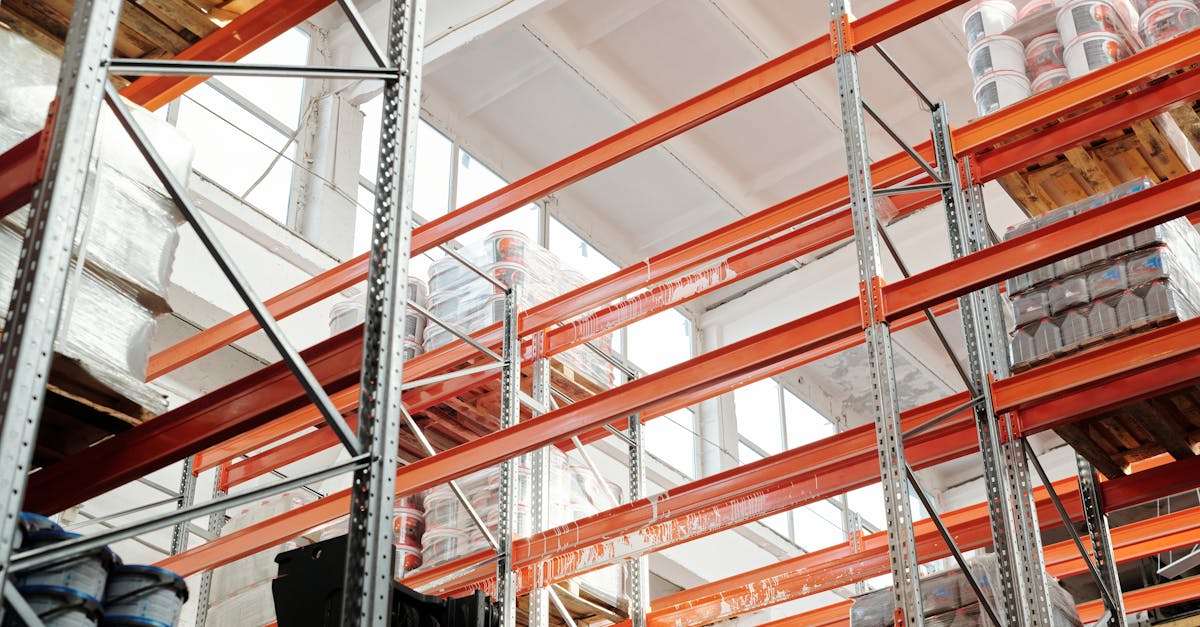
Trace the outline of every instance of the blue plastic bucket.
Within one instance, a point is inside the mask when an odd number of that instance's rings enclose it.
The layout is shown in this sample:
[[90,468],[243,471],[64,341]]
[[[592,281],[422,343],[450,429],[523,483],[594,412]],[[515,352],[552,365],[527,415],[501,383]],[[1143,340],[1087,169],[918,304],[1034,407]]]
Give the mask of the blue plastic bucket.
[[[62,562],[49,565],[33,570],[21,572],[16,575],[17,586],[45,586],[77,591],[82,594],[92,598],[99,598],[103,596],[108,575],[116,560],[115,555],[107,547],[79,555]],[[79,537],[79,534],[52,529],[35,531],[26,535],[23,549],[30,550]]]
[[124,565],[115,567],[109,576],[104,596],[105,624],[119,625],[144,625],[148,627],[171,627],[177,623],[181,609],[188,596],[188,590],[183,578],[171,571],[159,567],[144,565]]
[[[96,598],[81,593],[76,590],[52,586],[20,586],[19,590],[24,598],[46,627],[95,627],[100,619],[102,614],[100,603]],[[10,610],[12,624],[21,624],[20,619]]]

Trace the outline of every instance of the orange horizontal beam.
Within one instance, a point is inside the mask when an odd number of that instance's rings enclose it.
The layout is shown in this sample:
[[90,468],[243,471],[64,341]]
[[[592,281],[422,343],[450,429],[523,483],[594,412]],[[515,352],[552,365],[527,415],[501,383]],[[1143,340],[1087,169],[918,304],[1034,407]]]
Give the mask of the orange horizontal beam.
[[[774,234],[777,229],[841,207],[847,202],[845,177],[735,223],[715,236],[701,238],[566,295],[530,309],[521,319],[522,334],[622,296],[624,290],[651,286],[683,265],[679,258],[693,257],[705,262],[731,246],[719,239],[731,234],[743,239],[747,233]],[[1089,111],[1038,135],[1038,155],[1076,145],[1090,137],[1099,127],[1106,131],[1145,117],[1162,108],[1167,102],[1188,100],[1200,96],[1200,71],[1166,81],[1102,108]],[[216,465],[321,421],[314,408],[303,417],[294,417],[287,423],[265,427],[234,442],[222,444],[222,454],[212,459]],[[648,301],[634,299],[592,314],[593,333],[579,337],[576,324],[552,329],[552,354],[558,351],[559,341],[574,334],[575,342],[600,336],[600,331],[639,319],[635,308]],[[406,402],[414,412],[436,404],[496,375],[492,373],[442,384],[406,394]],[[460,342],[418,359],[409,364],[409,378],[423,376],[444,370],[470,356],[473,349]],[[873,165],[873,179],[880,185],[896,185],[921,172],[905,154],[898,154]],[[1031,151],[1015,151],[1006,146],[980,155],[980,162],[991,168],[1016,168],[1029,160]],[[1014,125],[1030,118],[1046,121],[1044,106],[1028,107],[1021,103],[994,115],[1011,117]],[[746,272],[733,277],[708,270],[702,270],[676,280],[717,281],[719,286],[750,275]],[[928,204],[933,196],[904,197],[897,201],[901,215]],[[499,341],[499,326],[494,326],[475,335],[482,343],[493,345]],[[661,300],[662,285],[651,295],[658,304],[648,314],[668,308]],[[964,136],[968,142],[979,142],[970,125],[955,134]],[[927,142],[918,149],[930,159],[931,145]],[[1154,64],[1163,68],[1174,65],[1161,59]],[[999,173],[984,168],[986,180]],[[1173,54],[1183,54],[1189,48],[1178,48]],[[816,223],[799,228],[816,228]],[[1110,82],[1111,78],[1100,81],[1100,85]],[[677,297],[675,304],[686,301]]]
[[[785,477],[799,494],[825,484],[829,475],[847,471],[846,459],[862,459],[856,470],[859,482],[871,483],[878,474],[870,429],[859,429],[682,486],[650,502],[642,500],[573,524],[567,535],[556,529],[517,543],[514,561],[524,570],[534,563],[544,566],[594,568],[604,563],[544,559],[581,545],[581,538],[593,537],[616,543],[622,536],[614,535],[614,524],[623,516],[629,517],[627,532],[633,534],[657,520],[667,525],[681,516],[699,515],[705,506],[725,506],[743,517],[735,525],[762,516],[749,503],[735,498],[740,489],[748,495],[761,495],[761,490]],[[1084,364],[1110,368],[1110,376],[1136,371],[1148,374],[1140,389],[1146,394],[1181,377],[1195,378],[1200,372],[1190,360],[1188,369],[1180,366],[1183,357],[1200,362],[1200,319],[1113,343],[1102,354],[1094,351],[1063,360],[1065,375],[1088,373],[1074,395],[1081,396],[1092,393],[1091,382],[1100,381]],[[346,495],[336,494],[298,509],[288,515],[252,526],[168,559],[164,564],[177,572],[195,572],[228,562],[332,521],[345,513]],[[1016,398],[1007,388],[1041,395],[1045,390],[1030,390],[1021,379],[1037,379],[1056,365],[1050,364],[996,383],[997,412],[1008,412],[1024,399]],[[955,456],[969,452],[971,429],[968,417],[957,424],[948,423],[914,439],[914,465],[923,442],[955,431],[967,440],[956,444]],[[413,467],[430,466],[470,444],[407,466],[397,475],[398,494],[415,491]],[[686,539],[691,531],[683,525],[671,529],[674,536],[658,533],[648,546],[643,538],[623,548],[644,551],[662,548],[670,537]],[[953,398],[922,409],[927,421],[964,400]],[[450,470],[431,480],[429,487],[457,475]],[[476,446],[515,430],[509,429],[476,441]],[[949,454],[934,448],[925,453],[930,459]],[[548,423],[543,416],[521,424],[539,426]],[[594,404],[603,394],[566,409]],[[1068,381],[1060,380],[1057,392],[1065,395]],[[724,528],[710,520],[710,533]],[[615,543],[605,550],[610,556],[618,551]],[[745,342],[726,348],[746,350]],[[910,412],[905,428],[915,426]],[[831,466],[813,465],[818,457]],[[1025,429],[1038,430],[1039,426],[1026,423]],[[681,500],[679,509],[672,509],[675,499]],[[655,375],[638,380],[655,382]],[[1156,370],[1144,370],[1156,365],[1162,366]],[[638,510],[646,510],[639,519]]]
[[[1123,603],[1127,614],[1153,610],[1200,599],[1200,575],[1128,592],[1122,595]],[[1104,606],[1101,599],[1076,606],[1083,624],[1093,623],[1101,617],[1104,611]]]

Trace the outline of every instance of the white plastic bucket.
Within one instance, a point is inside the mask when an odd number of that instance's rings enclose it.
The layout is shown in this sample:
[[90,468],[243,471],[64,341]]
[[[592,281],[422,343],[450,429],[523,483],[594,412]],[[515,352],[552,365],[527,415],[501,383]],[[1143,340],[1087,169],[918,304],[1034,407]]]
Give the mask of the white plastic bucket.
[[980,40],[968,53],[968,62],[974,78],[978,81],[986,74],[997,71],[1014,71],[1024,73],[1026,61],[1024,47],[1019,40],[1013,37],[1000,35],[986,37]]
[[1060,9],[1056,17],[1056,24],[1063,41],[1069,45],[1072,41],[1083,35],[1098,32],[1104,32],[1116,34],[1121,32],[1122,26],[1120,15],[1113,3],[1106,0],[1072,0]]
[[1153,46],[1169,40],[1200,27],[1200,11],[1195,3],[1190,0],[1160,0],[1147,8],[1141,17],[1139,31],[1145,46]]
[[1001,34],[1013,25],[1017,19],[1017,11],[1013,3],[1006,0],[981,0],[968,9],[963,18],[962,24],[969,48],[974,46],[979,40],[989,36]]
[[409,276],[407,286],[407,297],[410,301],[415,303],[420,306],[424,306],[428,297],[429,289],[425,281],[415,277]]
[[402,360],[407,361],[412,359],[424,353],[424,351],[422,343],[416,340],[405,337],[402,343]]
[[1069,81],[1070,77],[1065,68],[1045,72],[1037,76],[1031,83],[1033,94],[1044,92]]
[[[18,586],[40,586],[73,590],[89,597],[98,599],[103,596],[108,575],[116,559],[115,555],[106,547],[79,556],[72,559],[33,570],[21,572],[16,577]],[[27,534],[25,548],[33,549],[80,537],[79,534],[56,530],[42,530]]]
[[[75,590],[50,586],[23,586],[18,589],[35,614],[49,627],[95,627],[102,616],[101,604],[96,598],[82,594]],[[14,624],[24,624],[18,621]]]
[[492,233],[485,240],[485,258],[488,263],[504,262],[524,264],[530,247],[529,237],[519,231],[503,230]]
[[430,565],[445,562],[464,554],[468,543],[468,534],[460,529],[439,528],[437,529],[428,529],[422,539],[422,558],[424,563]]
[[1017,12],[1016,21],[1022,21],[1031,16],[1050,10],[1060,8],[1067,0],[1030,0]]
[[104,596],[105,619],[139,619],[167,625],[175,625],[179,618],[180,611],[189,594],[184,579],[175,573],[159,567],[143,565],[123,565],[115,568],[108,581]]
[[1016,103],[1032,95],[1032,88],[1030,82],[1024,72],[1008,71],[991,72],[976,82],[974,90],[974,97],[979,115],[987,115],[999,109]]
[[1056,32],[1035,37],[1025,47],[1026,62],[1029,75],[1035,78],[1051,70],[1065,69],[1065,64],[1063,58],[1064,49],[1062,37]]
[[1101,32],[1095,32],[1078,37],[1066,46],[1064,50],[1064,58],[1070,78],[1077,78],[1098,69],[1113,64],[1130,55],[1130,50],[1128,46],[1120,36],[1111,33]]
[[422,554],[420,549],[406,546],[396,546],[395,563],[395,578],[400,579],[411,573],[421,566],[423,562]]
[[330,335],[336,335],[352,328],[362,323],[365,318],[365,310],[363,302],[359,299],[353,299],[336,303],[330,308],[329,319]]

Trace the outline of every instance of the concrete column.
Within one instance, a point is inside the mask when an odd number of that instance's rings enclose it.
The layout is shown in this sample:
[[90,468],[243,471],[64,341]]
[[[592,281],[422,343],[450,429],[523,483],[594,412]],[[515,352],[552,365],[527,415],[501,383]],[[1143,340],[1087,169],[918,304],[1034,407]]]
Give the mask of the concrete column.
[[293,209],[296,228],[307,239],[338,258],[346,259],[352,256],[357,213],[355,203],[358,190],[361,140],[363,131],[363,114],[338,93],[317,96],[313,102],[312,122],[301,135],[298,155],[309,170],[297,169]]

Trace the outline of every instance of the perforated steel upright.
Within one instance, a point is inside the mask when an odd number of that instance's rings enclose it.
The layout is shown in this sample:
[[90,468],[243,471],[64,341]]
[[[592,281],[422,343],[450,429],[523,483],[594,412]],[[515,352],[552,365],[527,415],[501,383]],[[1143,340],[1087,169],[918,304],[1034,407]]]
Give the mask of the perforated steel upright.
[[879,237],[857,61],[853,48],[849,0],[830,0],[830,10],[832,35],[836,44],[836,68],[848,170],[849,187],[860,283],[859,303],[872,382],[876,433],[881,476],[888,526],[888,538],[896,612],[896,624],[919,627],[924,624],[910,497],[895,377],[890,329],[883,312]]
[[424,29],[424,0],[392,0],[386,53],[376,49],[351,2],[344,3],[349,17],[380,64],[396,73],[384,85],[375,203],[368,272],[358,425],[359,445],[371,455],[368,466],[355,472],[352,488],[348,548],[342,615],[343,624],[386,626],[391,614],[391,591],[394,578],[393,509],[401,418],[401,379],[403,336],[412,217],[412,199]]
[[[517,482],[518,457],[501,462],[499,473],[499,505],[497,530],[498,552],[496,598],[500,605],[500,627],[515,627],[517,607],[516,602],[516,585],[513,566],[513,522],[515,510],[515,490]],[[500,428],[506,429],[516,424],[520,418],[521,347],[517,326],[518,286],[512,285],[504,296],[502,358],[503,358],[500,399]]]
[[25,492],[25,479],[32,459],[67,284],[75,234],[82,215],[95,132],[108,74],[103,65],[113,48],[121,7],[121,0],[84,0],[77,4],[70,23],[58,85],[58,100],[52,105],[52,120],[44,174],[33,190],[31,214],[21,250],[0,348],[0,473],[9,486],[0,492],[0,585],[6,585],[19,515]]
[[[994,546],[1004,575],[1000,579],[1002,610],[1009,624],[1048,627],[1051,619],[1044,566],[1023,445],[1011,433],[1003,434],[992,402],[991,380],[1006,375],[1008,367],[998,290],[994,285],[959,298],[967,350],[969,381],[972,395],[983,399],[973,407],[983,466],[989,516]],[[938,103],[931,113],[934,144],[939,176],[948,186],[942,191],[952,255],[957,258],[982,250],[989,244],[989,231],[981,195],[977,187],[964,190],[959,164],[954,155],[947,110],[944,103]]]
[[[549,448],[542,448],[531,454],[531,479],[530,496],[531,532],[536,533],[547,529],[549,525],[549,510],[547,501],[549,485]],[[531,395],[534,401],[544,407],[549,407],[551,399],[550,359],[542,354],[545,344],[545,333],[538,333],[533,336],[533,345],[539,353],[531,368]],[[528,623],[530,627],[549,627],[549,598],[547,586],[536,585],[529,594],[529,616]],[[538,415],[540,411],[534,410],[534,414]]]

